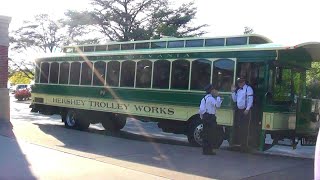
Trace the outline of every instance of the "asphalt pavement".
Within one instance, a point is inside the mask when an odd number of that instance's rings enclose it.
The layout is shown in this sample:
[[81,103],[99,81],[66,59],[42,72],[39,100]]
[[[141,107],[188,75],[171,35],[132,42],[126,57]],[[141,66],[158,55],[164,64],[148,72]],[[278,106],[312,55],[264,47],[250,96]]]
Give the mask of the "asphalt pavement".
[[[97,127],[93,127],[88,132],[65,129],[57,116],[45,116],[31,113],[25,114],[25,108],[19,108],[22,102],[14,102],[11,107],[11,122],[0,122],[0,141],[1,147],[0,160],[0,179],[163,179],[278,179],[313,179],[313,158],[295,158],[284,156],[278,156],[262,154],[249,154],[225,150],[219,150],[216,156],[205,156],[201,154],[201,148],[193,147],[177,143],[162,143],[155,138],[137,139],[123,138],[116,136],[107,135]],[[147,133],[142,126],[136,130],[134,134],[143,136]],[[126,135],[131,132],[122,132]]]

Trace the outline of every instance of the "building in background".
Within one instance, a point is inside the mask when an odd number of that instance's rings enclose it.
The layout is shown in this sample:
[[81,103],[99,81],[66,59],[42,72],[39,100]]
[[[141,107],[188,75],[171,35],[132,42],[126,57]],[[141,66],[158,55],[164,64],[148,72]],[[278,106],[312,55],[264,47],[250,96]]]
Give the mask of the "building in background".
[[8,30],[11,19],[10,17],[0,15],[0,110],[1,108],[0,115],[0,121],[9,121],[10,119],[10,106],[9,91],[7,87],[8,77],[8,53],[9,41]]

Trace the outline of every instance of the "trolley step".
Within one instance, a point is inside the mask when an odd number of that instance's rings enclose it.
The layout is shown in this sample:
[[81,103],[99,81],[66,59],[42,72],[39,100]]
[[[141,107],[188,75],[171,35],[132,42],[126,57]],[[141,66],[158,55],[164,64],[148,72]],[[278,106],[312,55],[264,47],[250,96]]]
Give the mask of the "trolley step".
[[294,139],[290,139],[284,138],[285,139],[278,140],[274,140],[273,144],[275,145],[286,146],[293,147],[291,148],[296,149],[296,147],[298,143],[299,142]]
[[305,138],[301,138],[301,146],[315,146],[316,144],[317,138],[315,137],[303,137]]

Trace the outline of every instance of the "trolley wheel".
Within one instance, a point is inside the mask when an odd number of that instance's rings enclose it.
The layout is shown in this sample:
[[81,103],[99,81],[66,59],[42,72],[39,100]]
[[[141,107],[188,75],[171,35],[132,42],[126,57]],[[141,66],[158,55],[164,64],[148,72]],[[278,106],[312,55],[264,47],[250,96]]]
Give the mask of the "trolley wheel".
[[68,110],[67,114],[65,115],[64,122],[66,128],[73,129],[84,130],[88,128],[90,124],[89,122],[83,119],[80,119],[77,114],[75,110]]
[[[202,137],[203,129],[203,124],[200,118],[200,117],[192,120],[189,125],[188,134],[188,140],[191,145],[196,146],[202,146],[203,136]],[[225,133],[224,132],[223,127],[218,125],[216,129],[219,132],[215,133],[218,135],[217,140],[217,144],[219,148],[222,144],[224,140]]]
[[77,129],[80,130],[85,130],[89,128],[90,124],[90,122],[85,119],[80,119],[77,125]]
[[101,122],[102,126],[106,129],[105,130],[113,132],[119,131],[124,127],[126,123],[126,118],[128,117],[121,115],[113,115],[115,114],[111,115],[108,119],[105,119],[105,120]]
[[120,116],[122,115],[119,116],[115,118],[116,120],[116,129],[120,130],[123,129],[126,124],[127,116]]
[[202,139],[203,125],[201,120],[200,117],[198,117],[191,120],[191,122],[189,124],[188,131],[187,133],[188,141],[191,145],[196,146],[202,146]]

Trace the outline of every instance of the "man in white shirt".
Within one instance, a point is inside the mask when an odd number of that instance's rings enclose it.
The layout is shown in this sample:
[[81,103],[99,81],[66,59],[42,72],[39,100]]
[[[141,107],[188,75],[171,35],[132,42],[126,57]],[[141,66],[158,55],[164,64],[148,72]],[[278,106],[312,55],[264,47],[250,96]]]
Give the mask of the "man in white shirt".
[[221,98],[219,96],[218,92],[211,83],[205,87],[206,95],[201,101],[200,106],[199,112],[200,116],[203,121],[203,154],[206,155],[216,155],[216,149],[220,148],[219,147],[218,142],[217,125],[216,118],[215,113],[216,115],[216,109],[220,107],[222,102]]
[[238,84],[238,88],[233,87],[231,88],[233,101],[236,102],[235,117],[235,122],[234,120],[235,125],[234,142],[235,144],[239,144],[241,145],[241,149],[243,150],[247,149],[248,145],[249,126],[250,116],[250,112],[252,108],[253,104],[253,90],[250,86],[246,84],[246,80],[244,77],[240,77],[237,81]]

